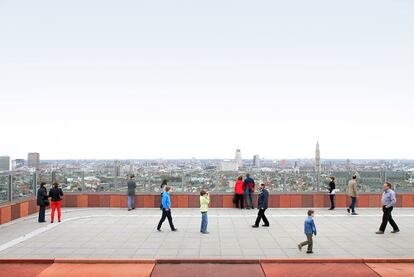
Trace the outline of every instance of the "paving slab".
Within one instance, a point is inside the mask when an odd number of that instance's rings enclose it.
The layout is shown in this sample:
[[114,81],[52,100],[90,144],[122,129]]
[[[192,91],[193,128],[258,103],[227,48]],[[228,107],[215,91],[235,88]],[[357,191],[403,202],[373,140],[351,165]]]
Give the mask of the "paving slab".
[[368,263],[367,266],[369,266],[373,271],[377,272],[380,276],[385,277],[410,277],[414,276],[414,263]]

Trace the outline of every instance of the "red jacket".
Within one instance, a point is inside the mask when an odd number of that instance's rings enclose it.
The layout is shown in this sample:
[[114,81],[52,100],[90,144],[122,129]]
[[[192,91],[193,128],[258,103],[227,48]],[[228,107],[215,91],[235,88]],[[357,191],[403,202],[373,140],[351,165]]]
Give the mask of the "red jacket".
[[235,185],[235,193],[238,194],[244,194],[244,187],[243,182],[242,180],[238,180]]

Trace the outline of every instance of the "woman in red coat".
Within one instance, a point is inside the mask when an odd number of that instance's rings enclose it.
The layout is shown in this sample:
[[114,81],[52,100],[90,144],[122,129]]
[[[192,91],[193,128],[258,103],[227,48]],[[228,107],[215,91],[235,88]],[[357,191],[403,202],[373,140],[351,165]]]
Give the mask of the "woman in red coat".
[[[235,202],[236,208],[239,208],[239,206],[242,210],[244,207],[244,189],[243,180],[243,176],[239,176],[237,181],[235,185]],[[240,206],[239,204],[240,202]]]

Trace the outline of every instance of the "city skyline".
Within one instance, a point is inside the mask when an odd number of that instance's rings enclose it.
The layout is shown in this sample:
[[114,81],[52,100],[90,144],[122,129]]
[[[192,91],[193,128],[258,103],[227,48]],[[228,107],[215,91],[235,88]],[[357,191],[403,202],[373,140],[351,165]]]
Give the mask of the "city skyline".
[[0,154],[22,159],[31,151],[40,152],[43,159],[122,159],[233,158],[235,149],[242,149],[244,158],[257,154],[268,159],[313,158],[316,140],[321,143],[322,159],[413,159],[412,135],[414,92],[414,34],[414,3],[407,1],[384,1],[344,2],[321,1],[317,4],[302,0],[294,3],[282,1],[265,1],[253,6],[250,1],[227,2],[217,1],[191,3],[187,1],[170,2],[126,1],[122,5],[109,1],[25,1],[0,1],[0,26],[0,48],[0,124],[2,128],[0,139]]

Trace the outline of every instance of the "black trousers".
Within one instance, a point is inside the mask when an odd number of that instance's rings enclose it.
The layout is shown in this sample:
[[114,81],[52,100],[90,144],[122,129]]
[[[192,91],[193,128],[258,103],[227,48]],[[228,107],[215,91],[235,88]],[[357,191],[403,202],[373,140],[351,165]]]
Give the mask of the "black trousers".
[[386,228],[388,222],[390,223],[394,230],[399,230],[398,226],[397,225],[393,219],[391,213],[393,209],[393,207],[385,208],[387,207],[383,206],[383,212],[382,223],[379,230],[384,232]]
[[238,208],[244,209],[244,194],[236,194],[236,204],[235,202],[236,208]]
[[259,226],[260,221],[263,220],[264,224],[268,226],[269,226],[269,222],[266,217],[265,214],[266,209],[259,209],[258,215],[255,223],[255,226]]
[[333,209],[335,208],[335,194],[331,194],[329,195],[330,199],[330,201],[331,205],[330,208]]
[[39,207],[39,211],[38,222],[45,222],[45,214],[46,206],[42,205],[40,206]]
[[166,218],[167,218],[170,226],[171,230],[174,230],[175,228],[173,224],[171,213],[171,209],[167,209],[169,210],[163,208],[162,211],[162,216],[159,222],[157,229],[160,230],[162,225]]

